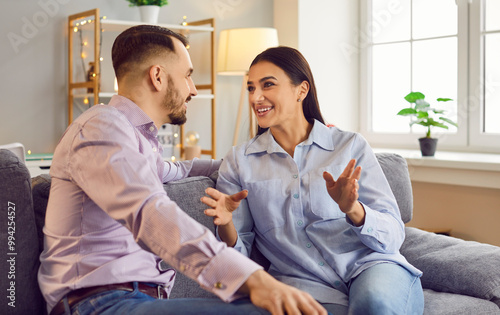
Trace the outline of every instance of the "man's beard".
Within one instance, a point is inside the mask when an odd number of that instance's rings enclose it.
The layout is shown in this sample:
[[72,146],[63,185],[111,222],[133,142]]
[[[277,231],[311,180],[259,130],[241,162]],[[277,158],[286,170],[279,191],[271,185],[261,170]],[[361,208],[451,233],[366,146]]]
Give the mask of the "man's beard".
[[163,104],[164,108],[170,111],[170,113],[168,116],[170,120],[170,124],[177,125],[181,125],[186,123],[187,119],[186,112],[183,108],[184,103],[190,100],[191,96],[184,100],[179,96],[179,91],[175,88],[174,83],[169,74],[168,79],[168,89]]

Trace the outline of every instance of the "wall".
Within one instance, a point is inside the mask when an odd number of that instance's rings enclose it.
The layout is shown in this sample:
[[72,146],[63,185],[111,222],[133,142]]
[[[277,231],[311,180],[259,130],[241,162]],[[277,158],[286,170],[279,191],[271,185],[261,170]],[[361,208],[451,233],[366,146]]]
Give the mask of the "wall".
[[[79,12],[99,7],[102,15],[106,15],[110,19],[140,21],[138,8],[130,8],[126,0],[89,0],[85,1],[69,0],[22,0],[12,1],[2,0],[0,15],[2,45],[0,45],[0,72],[4,76],[0,88],[0,143],[21,142],[34,153],[48,153],[53,151],[67,124],[67,34],[66,30],[67,16]],[[217,34],[223,29],[240,27],[273,26],[273,2],[268,0],[170,0],[168,5],[160,9],[159,23],[180,23],[184,14],[190,21],[214,17],[216,20]],[[218,157],[222,157],[231,146],[241,81],[240,77],[226,77],[218,76],[217,125],[217,145]]]
[[352,45],[359,24],[358,14],[359,6],[358,1],[304,0],[274,0],[274,15],[275,27],[279,30],[280,44],[291,46],[300,50],[308,61],[313,72],[317,89],[320,106],[325,120],[345,130],[359,131],[358,95],[359,65],[359,55],[355,53],[346,54],[344,47],[348,44]]
[[414,218],[407,226],[411,226],[430,229],[451,229],[451,235],[460,238],[467,240],[471,240],[500,246],[500,233],[498,227],[498,222],[500,222],[500,213],[499,209],[500,201],[500,190],[496,189],[480,188],[454,185],[436,184],[417,182],[412,182],[414,197]]

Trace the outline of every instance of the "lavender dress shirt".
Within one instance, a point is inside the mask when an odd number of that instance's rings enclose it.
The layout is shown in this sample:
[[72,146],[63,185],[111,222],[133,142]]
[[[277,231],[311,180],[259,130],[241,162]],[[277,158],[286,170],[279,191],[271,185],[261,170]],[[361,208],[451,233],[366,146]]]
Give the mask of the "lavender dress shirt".
[[108,105],[97,105],[86,111],[67,129],[55,151],[50,172],[52,180],[44,230],[45,242],[38,278],[42,292],[47,302],[48,312],[67,293],[78,288],[133,281],[151,282],[165,285],[169,293],[174,282],[176,272],[172,269],[163,271],[158,267],[161,259],[198,282],[203,287],[228,302],[238,297],[236,291],[250,275],[261,267],[235,250],[218,241],[210,231],[183,212],[165,193],[162,183],[196,175],[209,175],[219,167],[220,162],[211,160],[198,160],[173,163],[162,161],[161,146],[157,140],[157,129],[151,119],[132,101],[122,96],[113,96]]

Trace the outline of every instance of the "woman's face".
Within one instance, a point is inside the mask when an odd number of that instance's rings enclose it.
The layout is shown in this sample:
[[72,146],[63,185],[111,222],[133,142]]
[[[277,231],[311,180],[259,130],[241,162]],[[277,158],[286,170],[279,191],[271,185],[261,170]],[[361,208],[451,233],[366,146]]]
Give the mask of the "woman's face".
[[257,118],[259,126],[263,128],[280,127],[284,127],[292,124],[303,116],[302,107],[302,103],[298,101],[300,94],[300,90],[299,86],[294,86],[287,75],[282,69],[270,62],[265,61],[261,61],[251,67],[249,71],[247,84],[249,95],[249,103],[252,107]]

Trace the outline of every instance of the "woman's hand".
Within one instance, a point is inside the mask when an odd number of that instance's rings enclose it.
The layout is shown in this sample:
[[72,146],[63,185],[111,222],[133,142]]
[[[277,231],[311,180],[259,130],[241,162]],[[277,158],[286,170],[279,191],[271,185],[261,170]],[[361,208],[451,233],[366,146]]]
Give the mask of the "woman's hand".
[[205,215],[209,216],[214,218],[214,224],[219,226],[222,225],[226,225],[232,221],[232,212],[237,209],[241,201],[246,198],[248,194],[248,190],[243,190],[239,192],[232,195],[228,195],[221,192],[213,188],[207,188],[206,192],[211,198],[205,196],[201,198],[201,201],[211,208],[204,211]]
[[332,175],[327,172],[323,172],[323,177],[326,182],[326,187],[328,192],[331,197],[339,206],[340,210],[348,215],[355,225],[360,225],[364,223],[364,218],[365,214],[364,209],[358,201],[359,196],[358,192],[359,186],[358,181],[361,175],[361,167],[359,166],[355,168],[356,159],[352,159],[337,180],[334,180]]
[[237,209],[241,201],[248,196],[248,191],[244,190],[229,196],[229,195],[222,193],[215,189],[207,187],[206,192],[210,197],[203,196],[200,201],[211,208],[204,211],[205,215],[215,218],[213,220],[214,224],[218,226],[217,232],[221,240],[225,242],[229,247],[234,247],[237,241],[238,235],[232,220],[232,212]]

